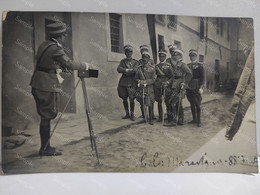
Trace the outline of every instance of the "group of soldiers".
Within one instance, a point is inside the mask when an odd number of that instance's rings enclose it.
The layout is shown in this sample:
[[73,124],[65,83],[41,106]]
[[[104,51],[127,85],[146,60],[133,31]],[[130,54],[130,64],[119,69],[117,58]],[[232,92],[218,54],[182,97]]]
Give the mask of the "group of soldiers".
[[[153,109],[154,101],[158,102],[159,121],[164,121],[164,116],[162,112],[162,102],[165,101],[167,110],[167,118],[168,122],[166,125],[170,126],[174,124],[183,125],[183,109],[181,103],[183,96],[186,88],[188,100],[191,102],[191,107],[193,118],[192,123],[197,123],[200,127],[200,108],[203,79],[203,69],[202,65],[196,61],[198,54],[196,50],[190,50],[191,63],[187,65],[182,62],[183,51],[179,49],[174,45],[169,46],[171,57],[166,60],[167,52],[164,50],[159,51],[160,64],[154,65],[153,61],[149,52],[148,46],[144,45],[140,47],[142,58],[138,61],[132,58],[133,50],[132,46],[126,45],[124,48],[126,58],[121,61],[117,69],[119,73],[123,73],[118,86],[118,96],[123,99],[123,103],[126,113],[124,119],[130,118],[131,120],[135,120],[134,114],[135,98],[139,102],[144,120],[152,125],[154,117]],[[67,56],[62,45],[67,35],[66,28],[62,23],[55,22],[46,26],[47,30],[49,34],[49,38],[40,45],[37,51],[37,63],[31,80],[32,94],[36,103],[37,111],[41,118],[40,126],[39,130],[41,142],[41,146],[39,152],[40,156],[55,156],[63,154],[60,151],[50,145],[51,134],[50,136],[51,122],[57,115],[61,89],[63,80],[60,74],[62,72],[70,72],[73,70],[88,70],[89,66],[87,62],[78,62],[74,61]],[[130,113],[128,105],[128,97],[130,101]]]
[[[204,80],[204,72],[203,65],[197,61],[198,55],[198,51],[192,48],[189,52],[191,63],[187,64],[183,63],[183,54],[185,53],[174,44],[168,46],[171,57],[167,59],[167,51],[162,49],[158,51],[159,55],[159,63],[155,65],[152,59],[147,45],[140,45],[141,60],[132,59],[133,49],[132,45],[125,45],[124,49],[126,57],[120,63],[117,69],[118,72],[122,74],[117,88],[119,97],[122,98],[124,107],[126,114],[123,119],[135,120],[134,110],[135,104],[135,98],[140,103],[140,107],[142,114],[142,118],[151,125],[153,125],[154,115],[154,102],[158,102],[158,111],[159,115],[158,122],[162,122],[164,126],[184,125],[184,116],[182,104],[182,100],[187,94],[187,98],[190,103],[193,120],[188,123],[195,124],[199,127],[201,126],[201,122],[200,118],[201,114],[201,104]],[[164,124],[163,102],[165,102],[167,113],[167,120]],[[129,113],[128,98],[130,102],[130,111]]]

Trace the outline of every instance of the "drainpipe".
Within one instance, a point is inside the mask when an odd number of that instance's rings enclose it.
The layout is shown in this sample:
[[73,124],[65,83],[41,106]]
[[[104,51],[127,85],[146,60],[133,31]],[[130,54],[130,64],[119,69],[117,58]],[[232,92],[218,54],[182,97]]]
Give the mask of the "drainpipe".
[[206,17],[206,31],[205,44],[205,57],[207,54],[207,50],[208,44],[207,46],[208,42],[208,17]]
[[151,14],[147,14],[146,17],[147,15],[148,32],[149,32],[150,42],[152,50],[153,58],[155,64],[157,64],[157,56],[156,41],[155,25],[155,15]]

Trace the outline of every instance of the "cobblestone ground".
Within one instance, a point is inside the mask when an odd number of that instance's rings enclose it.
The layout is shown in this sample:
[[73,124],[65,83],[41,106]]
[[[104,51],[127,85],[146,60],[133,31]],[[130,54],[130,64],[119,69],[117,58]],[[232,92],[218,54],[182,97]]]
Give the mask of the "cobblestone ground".
[[[102,171],[109,172],[172,172],[176,168],[172,164],[172,159],[184,160],[196,151],[204,144],[214,137],[225,125],[225,119],[227,115],[227,110],[231,102],[231,97],[225,96],[224,99],[212,101],[202,105],[202,125],[199,129],[196,125],[186,124],[184,126],[172,127],[163,127],[160,123],[156,123],[152,126],[144,123],[119,130],[106,132],[97,135],[97,145],[101,164],[97,165],[97,160],[94,152],[92,152],[90,145],[90,141],[88,137],[59,147],[64,155],[55,157],[44,157],[40,158],[37,153],[24,157],[20,156],[16,161],[5,165],[4,169],[6,173],[55,172],[98,172]],[[191,120],[191,114],[190,109],[184,109],[185,123]]]

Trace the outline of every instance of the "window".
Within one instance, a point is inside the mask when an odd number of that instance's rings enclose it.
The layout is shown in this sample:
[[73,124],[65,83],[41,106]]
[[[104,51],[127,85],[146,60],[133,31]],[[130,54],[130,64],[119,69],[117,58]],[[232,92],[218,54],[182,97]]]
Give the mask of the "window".
[[119,53],[123,53],[123,35],[122,20],[122,16],[118,14],[111,13],[109,14],[110,26],[110,31],[111,47],[111,51],[114,52]]
[[230,39],[230,24],[228,20],[227,22],[227,41],[231,40]]
[[156,15],[155,17],[155,21],[160,24],[165,25],[165,15]]
[[178,49],[182,49],[181,42],[176,40],[174,40],[174,44],[176,44]]
[[202,17],[200,17],[200,39],[204,39],[204,18]]
[[216,92],[219,88],[220,78],[220,73],[219,75],[220,71],[220,67],[219,60],[215,60],[215,90]]
[[220,24],[220,19],[218,18],[216,18],[216,33],[219,34]]
[[176,30],[177,28],[177,16],[173,15],[169,15],[168,18],[168,27]]
[[223,19],[222,17],[220,20],[220,33],[222,37],[223,35],[223,28],[224,24]]
[[160,35],[158,35],[158,48],[159,50],[164,49],[165,49],[164,38],[164,36]]
[[223,18],[216,18],[216,33],[221,35],[222,37],[223,35]]
[[204,63],[204,55],[199,55],[199,62]]

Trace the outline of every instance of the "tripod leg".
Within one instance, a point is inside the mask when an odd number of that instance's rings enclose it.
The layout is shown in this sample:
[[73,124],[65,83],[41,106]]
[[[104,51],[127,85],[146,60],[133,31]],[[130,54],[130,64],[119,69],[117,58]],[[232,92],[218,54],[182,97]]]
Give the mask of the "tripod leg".
[[91,121],[89,117],[89,109],[87,95],[85,82],[84,78],[81,78],[82,85],[83,95],[84,101],[86,112],[88,122],[89,130],[91,145],[92,150],[94,150],[92,135],[92,125]]
[[95,150],[96,155],[98,162],[98,164],[100,164],[99,159],[99,157],[96,144],[95,137],[92,124],[89,114],[89,107],[87,95],[86,87],[84,78],[81,78],[82,84],[83,93],[84,97],[84,101],[85,105],[87,118],[88,122],[90,137],[91,144],[92,150]]

